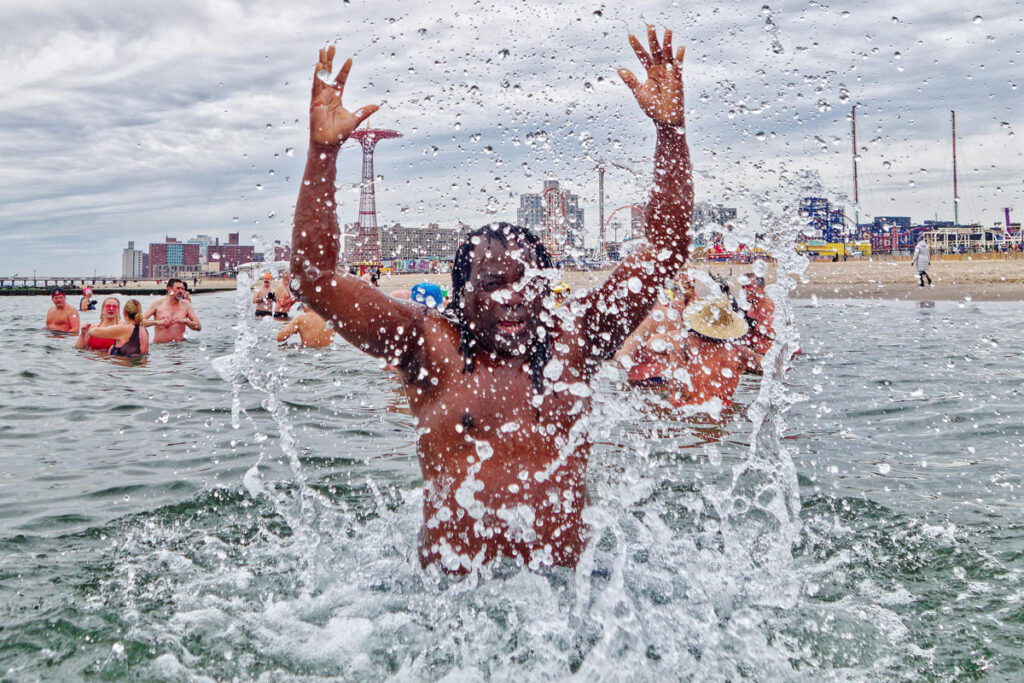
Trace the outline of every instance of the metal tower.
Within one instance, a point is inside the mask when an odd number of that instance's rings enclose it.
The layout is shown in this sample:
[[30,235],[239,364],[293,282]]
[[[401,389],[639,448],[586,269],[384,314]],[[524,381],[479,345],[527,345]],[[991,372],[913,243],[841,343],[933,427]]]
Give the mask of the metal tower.
[[375,180],[373,160],[374,148],[379,140],[402,137],[401,133],[393,130],[362,128],[353,132],[351,137],[358,141],[363,151],[361,185],[356,241],[353,251],[354,264],[366,266],[381,266],[380,238],[375,207]]

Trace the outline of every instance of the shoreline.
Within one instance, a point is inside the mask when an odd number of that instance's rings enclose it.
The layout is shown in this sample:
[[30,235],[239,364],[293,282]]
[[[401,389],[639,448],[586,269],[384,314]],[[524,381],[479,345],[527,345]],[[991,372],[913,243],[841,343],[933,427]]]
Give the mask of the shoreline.
[[[959,257],[936,256],[928,272],[933,281],[932,286],[918,287],[916,274],[908,259],[852,259],[846,262],[810,261],[804,274],[805,283],[799,281],[791,293],[792,299],[872,299],[926,301],[1024,301],[1024,259],[1019,255],[1006,256],[981,254]],[[116,282],[91,284],[95,294],[160,295],[165,294],[165,287],[155,280],[128,282],[124,287]],[[400,274],[382,278],[379,285],[386,291],[408,289],[420,282],[428,281],[447,287],[451,282],[449,273],[432,274]],[[572,289],[589,288],[602,281],[611,271],[563,271],[562,278]],[[690,266],[694,270],[706,270],[727,277],[750,271],[750,265],[702,262]],[[192,290],[195,295],[236,290],[236,280],[210,279],[198,283]],[[2,287],[0,296],[48,295],[51,287]],[[64,287],[69,296],[80,296],[81,285]],[[770,283],[775,280],[775,264],[770,264],[766,279]]]

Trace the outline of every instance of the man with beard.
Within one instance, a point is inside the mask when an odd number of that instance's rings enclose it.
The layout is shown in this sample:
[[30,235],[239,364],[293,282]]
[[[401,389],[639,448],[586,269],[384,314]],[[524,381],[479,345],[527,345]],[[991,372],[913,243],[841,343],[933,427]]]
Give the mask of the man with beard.
[[331,74],[334,48],[322,50],[314,74],[307,161],[295,211],[291,281],[304,302],[332,322],[343,339],[398,368],[415,419],[424,490],[419,559],[423,565],[436,564],[449,572],[467,572],[501,556],[531,566],[576,566],[588,536],[582,515],[586,499],[585,475],[590,446],[587,426],[592,378],[654,306],[665,283],[683,267],[689,249],[693,194],[689,153],[685,137],[681,49],[674,56],[669,30],[660,42],[654,27],[648,27],[649,53],[633,35],[629,40],[648,75],[644,84],[625,68],[618,71],[656,128],[654,184],[645,217],[648,244],[628,257],[603,284],[555,309],[550,283],[552,262],[544,245],[528,230],[503,223],[488,225],[468,234],[456,253],[452,274],[452,296],[446,313],[391,297],[370,284],[336,269],[339,234],[334,198],[337,157],[343,141],[378,107],[369,105],[351,113],[342,106],[342,92],[352,64],[348,59],[333,83],[321,79],[319,73]]

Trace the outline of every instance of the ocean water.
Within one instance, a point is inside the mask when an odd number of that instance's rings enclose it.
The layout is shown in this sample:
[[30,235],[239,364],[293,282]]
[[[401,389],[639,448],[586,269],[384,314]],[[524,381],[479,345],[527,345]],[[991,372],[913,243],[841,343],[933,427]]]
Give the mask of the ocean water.
[[503,564],[461,581],[420,569],[415,557],[421,491],[412,424],[395,377],[343,343],[323,352],[280,347],[271,340],[278,323],[248,319],[243,298],[228,293],[195,298],[204,329],[189,342],[159,347],[144,361],[119,361],[73,348],[72,339],[41,330],[47,298],[0,298],[8,333],[0,374],[0,680],[456,680],[584,678],[602,680],[1017,680],[1024,676],[1024,514],[1021,497],[1024,449],[1024,367],[1017,344],[1024,334],[1023,304],[859,301],[795,302],[792,310],[802,352],[781,384],[745,377],[736,398],[737,408],[719,421],[679,420],[659,409],[657,395],[632,392],[611,367],[596,382],[588,519],[595,534],[579,570],[534,573]]

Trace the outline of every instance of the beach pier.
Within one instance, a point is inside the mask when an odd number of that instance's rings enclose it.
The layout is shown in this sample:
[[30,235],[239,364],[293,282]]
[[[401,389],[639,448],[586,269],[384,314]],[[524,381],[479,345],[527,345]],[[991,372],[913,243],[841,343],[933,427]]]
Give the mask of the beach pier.
[[[129,293],[150,294],[163,294],[166,290],[166,280],[150,278],[126,278],[108,275],[100,276],[40,276],[34,275],[24,276],[15,274],[8,276],[0,275],[0,296],[36,295],[47,294],[55,287],[62,287],[68,295],[80,295],[85,287],[91,288],[95,294]],[[236,289],[236,280],[232,278],[206,277],[182,278],[192,293],[203,293],[232,290]]]

